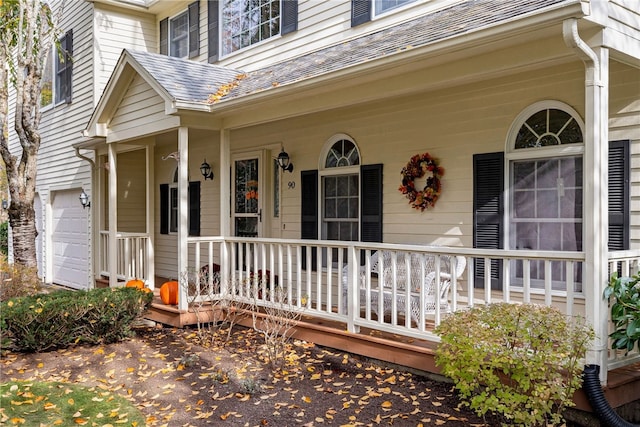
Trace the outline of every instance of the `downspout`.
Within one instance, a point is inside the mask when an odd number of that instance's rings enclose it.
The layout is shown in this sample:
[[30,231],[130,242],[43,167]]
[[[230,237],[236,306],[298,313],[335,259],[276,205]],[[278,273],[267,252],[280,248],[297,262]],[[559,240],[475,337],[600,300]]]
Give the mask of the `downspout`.
[[80,155],[79,148],[80,147],[74,147],[75,151],[75,155],[81,159],[86,161],[90,163],[91,165],[91,170],[93,171],[95,167],[95,163],[94,160],[88,157],[81,154]]
[[[90,223],[91,225],[90,230],[90,239],[91,243],[90,258],[91,259],[90,266],[90,273],[92,282],[95,286],[95,281],[96,277],[95,270],[95,254],[96,242],[94,234],[93,230],[95,230],[93,222],[95,218],[91,211],[89,213]],[[94,172],[96,165],[94,160],[80,153],[80,147],[74,147],[76,157],[77,157],[87,162],[91,165],[90,173],[91,183],[91,194],[93,197],[93,192]]]
[[[608,62],[607,52],[600,49],[600,56],[585,42],[579,37],[576,17],[563,21],[563,37],[566,45],[573,50],[585,65],[585,125],[586,129],[585,148],[585,168],[595,170],[594,189],[590,190],[597,193],[601,191],[597,184],[606,189],[608,164],[601,160],[608,158],[608,107],[608,95],[605,84],[607,77],[604,69]],[[602,265],[607,255],[607,243],[604,238],[606,234],[596,228],[595,224],[607,220],[608,208],[600,197],[591,197],[586,191],[586,199],[585,206],[595,205],[593,217],[587,219],[587,229],[591,225],[595,231],[594,240],[587,250],[587,277],[593,277],[595,281],[591,295],[587,294],[586,305],[587,312],[592,314],[597,337],[607,336],[608,318],[598,282],[605,272]],[[602,391],[602,381],[606,381],[606,372],[601,376],[599,364],[586,364],[583,373],[583,389],[591,405],[599,419],[605,426],[618,427],[634,427],[634,425],[624,420],[611,408]],[[606,345],[596,338],[595,349],[595,360],[605,363]],[[603,91],[607,98],[603,102]]]

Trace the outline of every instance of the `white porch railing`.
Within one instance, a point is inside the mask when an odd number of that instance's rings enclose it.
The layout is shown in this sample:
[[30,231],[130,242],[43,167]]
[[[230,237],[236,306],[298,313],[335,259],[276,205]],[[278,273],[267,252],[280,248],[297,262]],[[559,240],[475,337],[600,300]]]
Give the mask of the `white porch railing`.
[[[295,307],[304,308],[306,314],[345,323],[349,331],[356,332],[362,327],[429,340],[439,341],[433,330],[445,313],[474,305],[501,301],[510,302],[530,302],[554,306],[570,315],[585,315],[582,288],[584,254],[579,252],[561,252],[511,251],[429,246],[296,240],[193,237],[188,239],[190,270],[197,271],[207,264],[210,271],[220,268],[219,277],[208,276],[209,282],[218,281],[220,293],[231,292],[237,295],[246,295],[248,284],[259,285],[263,291],[255,294],[257,304],[268,304],[275,286],[279,287]],[[371,262],[375,252],[389,254],[390,275],[377,272]],[[451,266],[460,260],[467,265],[462,275],[450,274]],[[427,300],[437,301],[446,286],[450,288],[444,303],[429,304]]]
[[[131,233],[119,232],[117,235],[117,261],[116,269],[118,280],[127,280],[135,278],[148,282],[151,278],[149,272],[149,236],[145,233]],[[100,245],[99,270],[100,274],[106,277],[110,277],[109,242],[109,231],[100,231]]]
[[[568,315],[587,315],[583,291],[585,255],[581,252],[566,252],[474,249],[470,248],[351,242],[228,237],[188,237],[188,268],[192,273],[207,270],[203,280],[189,287],[182,286],[179,300],[184,310],[188,301],[233,295],[263,306],[273,303],[274,294],[286,295],[287,301],[307,315],[343,323],[346,329],[355,333],[364,328],[438,342],[439,338],[433,331],[446,313],[481,304],[496,302],[536,303],[556,307]],[[119,279],[137,278],[148,280],[149,240],[144,233],[118,233],[118,264],[116,269]],[[609,269],[625,276],[635,274],[640,266],[640,251],[618,251],[609,254]],[[637,351],[627,353],[609,350],[608,369],[634,363],[640,359]],[[108,232],[101,232],[101,273],[108,276]],[[204,284],[214,293],[199,291]],[[462,266],[461,275],[455,272],[457,266]]]

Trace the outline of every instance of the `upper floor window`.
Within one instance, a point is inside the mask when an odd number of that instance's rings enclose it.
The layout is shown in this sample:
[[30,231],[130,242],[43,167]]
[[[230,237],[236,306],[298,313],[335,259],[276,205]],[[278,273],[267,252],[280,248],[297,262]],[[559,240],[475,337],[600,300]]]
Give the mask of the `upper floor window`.
[[199,29],[199,2],[195,1],[188,6],[188,9],[170,18],[166,18],[160,21],[160,53],[166,55],[182,58],[190,57],[191,58],[199,55],[200,32]]
[[208,30],[208,61],[212,63],[218,61],[219,57],[230,54],[241,49],[251,46],[277,35],[284,35],[298,30],[298,0],[221,0],[208,2],[207,26]]
[[225,55],[269,38],[280,33],[280,0],[223,0],[221,13],[222,19],[222,54]]
[[351,0],[351,26],[353,27],[371,21],[373,16],[377,16],[417,1],[418,0]]
[[375,15],[378,15],[399,7],[409,3],[415,2],[417,0],[374,0],[374,11]]
[[41,84],[41,94],[40,103],[41,107],[62,103],[70,103],[72,92],[72,73],[73,35],[70,29],[59,41],[59,49],[53,45],[47,55],[43,70]]

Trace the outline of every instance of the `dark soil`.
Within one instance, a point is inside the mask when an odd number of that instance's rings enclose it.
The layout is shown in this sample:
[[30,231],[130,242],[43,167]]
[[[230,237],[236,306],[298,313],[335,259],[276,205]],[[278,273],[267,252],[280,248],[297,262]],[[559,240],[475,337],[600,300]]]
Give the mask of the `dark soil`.
[[350,354],[299,341],[292,342],[287,354],[274,366],[266,359],[263,340],[251,329],[237,327],[227,342],[226,331],[210,330],[205,343],[194,329],[179,329],[146,327],[137,329],[137,336],[121,343],[99,346],[81,346],[38,354],[5,354],[0,361],[1,380],[60,381],[101,388],[127,397],[145,414],[148,426],[324,426],[368,426],[387,425],[408,426],[431,425],[463,426],[500,425],[496,418],[482,419],[467,409],[462,409],[450,383],[436,381],[420,375]]

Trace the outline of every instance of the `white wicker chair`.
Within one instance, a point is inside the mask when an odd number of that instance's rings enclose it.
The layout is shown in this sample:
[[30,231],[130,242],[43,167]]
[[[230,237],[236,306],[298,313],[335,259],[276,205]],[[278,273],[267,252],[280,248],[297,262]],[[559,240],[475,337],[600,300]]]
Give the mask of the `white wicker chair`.
[[[439,301],[441,313],[450,312],[449,297],[449,292],[452,279],[450,262],[451,258],[447,256],[441,256],[440,293],[436,299],[435,270],[435,257],[416,253],[399,252],[395,254],[396,310],[400,312],[406,312],[407,281],[411,281],[409,293],[409,309],[412,320],[417,323],[420,319],[420,313],[431,314],[436,313],[436,305]],[[393,261],[394,253],[390,251],[382,251],[382,258],[377,251],[370,258],[371,273],[378,276],[377,284],[372,281],[369,295],[371,309],[375,314],[384,316],[392,311],[393,303]],[[359,270],[360,304],[365,305],[367,296],[366,285],[366,269],[363,265]],[[455,259],[455,277],[460,279],[466,267],[466,258],[458,255]],[[347,283],[347,266],[344,267],[342,276],[343,294],[343,308],[345,313],[348,294]],[[382,312],[380,314],[379,292],[383,293]],[[410,256],[409,263],[409,270],[407,270],[407,256]],[[423,305],[421,311],[421,288]]]

